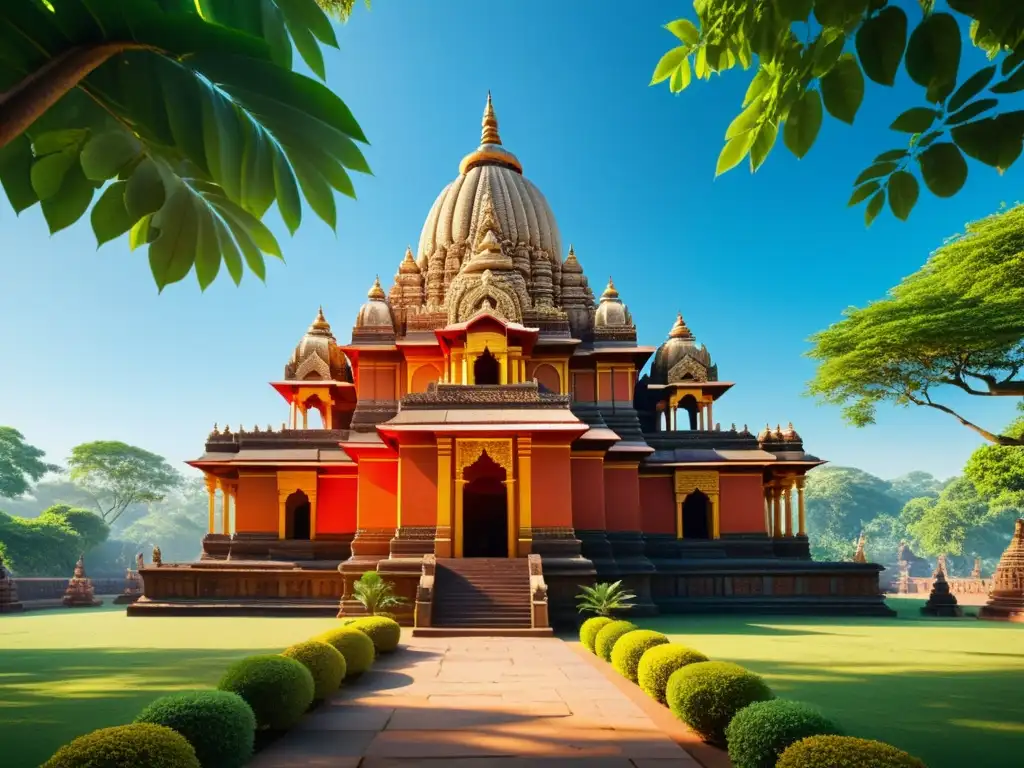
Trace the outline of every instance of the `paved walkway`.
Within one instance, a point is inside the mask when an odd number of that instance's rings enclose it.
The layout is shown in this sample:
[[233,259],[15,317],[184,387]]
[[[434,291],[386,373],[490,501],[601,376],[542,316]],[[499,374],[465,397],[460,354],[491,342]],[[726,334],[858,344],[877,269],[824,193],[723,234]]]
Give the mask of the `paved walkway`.
[[631,766],[635,768],[701,768],[697,762],[669,736],[606,673],[561,640],[518,638],[415,638],[395,654],[378,659],[373,670],[303,720],[299,726],[256,756],[252,768],[382,768],[386,766],[564,766],[577,762],[592,768]]

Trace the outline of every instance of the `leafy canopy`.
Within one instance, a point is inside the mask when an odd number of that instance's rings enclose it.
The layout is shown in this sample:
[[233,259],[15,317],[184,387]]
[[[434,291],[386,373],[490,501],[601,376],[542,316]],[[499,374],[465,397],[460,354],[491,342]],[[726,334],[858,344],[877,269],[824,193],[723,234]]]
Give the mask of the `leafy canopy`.
[[598,616],[610,617],[614,612],[628,609],[632,607],[632,603],[636,595],[623,588],[621,580],[613,583],[598,583],[592,586],[581,586],[582,593],[577,596],[579,613],[593,613]]
[[[1024,512],[1024,449],[1015,446],[991,445],[981,447],[974,451],[964,469],[965,476],[972,482],[980,494],[998,507],[1014,507]],[[1020,415],[1003,431],[1008,435],[1024,440],[1024,402],[1017,404]]]
[[966,234],[948,242],[931,255],[924,267],[890,291],[889,296],[866,307],[847,309],[844,319],[812,337],[811,357],[820,362],[808,390],[826,403],[842,405],[845,419],[856,427],[874,423],[878,403],[926,406],[950,415],[991,442],[1001,445],[1024,445],[1020,432],[999,434],[985,430],[933,398],[936,388],[953,387],[975,396],[1024,396],[1024,379],[1020,379],[1024,353],[1024,206],[1018,206],[968,225]]
[[[0,164],[0,181],[16,213],[39,203],[51,234],[68,227],[88,213],[99,245],[127,234],[132,249],[147,245],[152,274],[159,289],[183,279],[193,268],[202,289],[213,283],[223,265],[237,285],[245,267],[263,280],[266,255],[281,258],[281,247],[261,220],[274,203],[291,233],[301,225],[304,203],[333,229],[337,223],[334,192],[356,196],[349,171],[370,172],[357,143],[367,139],[346,105],[322,83],[293,71],[293,48],[322,81],[325,76],[322,46],[338,47],[328,15],[312,0],[20,0],[0,4]],[[345,17],[352,2],[327,2],[333,11]]]
[[47,473],[59,471],[59,467],[42,461],[45,452],[27,443],[23,435],[17,429],[7,426],[0,426],[0,498],[15,498],[27,493],[31,487],[31,483],[37,481]]
[[[651,85],[667,81],[671,92],[680,93],[696,78],[704,80],[737,67],[755,70],[738,115],[728,127],[715,174],[725,173],[748,157],[752,173],[762,165],[781,134],[786,148],[800,159],[808,153],[818,137],[825,116],[853,125],[869,82],[892,87],[901,68],[921,90],[921,98],[896,116],[889,128],[896,134],[893,148],[880,153],[856,179],[850,205],[865,203],[865,220],[869,226],[887,202],[894,215],[905,221],[918,200],[921,178],[931,194],[948,198],[961,190],[969,172],[965,156],[1003,172],[1019,157],[1024,139],[1024,111],[1005,108],[1005,98],[1024,89],[1024,4],[1011,0],[921,0],[899,4],[885,0],[693,0],[696,22],[681,17],[664,27],[677,38],[677,45],[662,56],[654,71]],[[968,29],[971,43],[986,53],[990,63],[975,72],[961,72],[962,37]]]

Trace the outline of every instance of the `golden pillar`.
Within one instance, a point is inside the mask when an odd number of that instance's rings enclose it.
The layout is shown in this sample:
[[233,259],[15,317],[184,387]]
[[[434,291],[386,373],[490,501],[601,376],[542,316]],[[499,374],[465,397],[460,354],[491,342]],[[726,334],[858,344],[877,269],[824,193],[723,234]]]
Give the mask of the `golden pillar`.
[[301,406],[302,420],[302,429],[307,431],[308,427],[308,407],[304,405]]
[[783,492],[785,504],[785,515],[786,524],[785,537],[793,537],[793,517],[792,494],[792,486],[789,482],[783,481],[787,483],[783,486]]
[[464,350],[461,357],[462,379],[461,383],[465,385],[469,384],[468,365],[468,356]]
[[517,442],[519,490],[518,554],[521,558],[526,556],[532,551],[532,437],[518,437]]
[[797,491],[798,505],[798,531],[797,535],[803,537],[807,535],[806,530],[805,499],[804,493],[805,481],[805,477],[802,475],[795,478],[795,483]]
[[764,507],[765,529],[766,534],[770,536],[773,534],[772,515],[772,497],[771,484],[763,485]]
[[455,551],[453,555],[457,558],[463,557],[463,520],[464,488],[468,481],[458,476],[455,480],[455,505],[454,546]]
[[452,557],[452,511],[451,507],[452,479],[452,439],[448,437],[438,437],[437,442],[437,525],[435,540],[435,557],[446,558]]
[[684,539],[683,520],[683,500],[677,496],[676,503],[676,531],[677,539]]
[[526,363],[525,359],[520,360],[521,368],[521,375],[520,380],[524,382],[526,381]]
[[229,535],[229,509],[230,497],[228,487],[228,483],[222,480],[218,480],[218,485],[221,491],[222,497],[221,526],[223,535]]
[[773,538],[781,538],[783,534],[782,503],[782,488],[778,481],[774,481],[771,487],[774,514],[773,519]]
[[515,478],[510,478],[503,481],[506,491],[506,510],[508,523],[507,540],[507,551],[509,559],[517,557],[518,551],[517,541],[518,533],[515,518]]
[[713,408],[713,401],[709,401],[707,405],[707,418],[709,425],[708,429],[714,429]]
[[719,494],[717,491],[709,496],[712,518],[712,538],[716,539],[720,538],[720,517]]
[[508,364],[507,353],[499,355],[499,384],[508,384]]
[[215,519],[215,498],[217,483],[217,478],[207,473],[204,477],[206,488],[208,492],[209,508],[208,533],[213,534],[216,528]]

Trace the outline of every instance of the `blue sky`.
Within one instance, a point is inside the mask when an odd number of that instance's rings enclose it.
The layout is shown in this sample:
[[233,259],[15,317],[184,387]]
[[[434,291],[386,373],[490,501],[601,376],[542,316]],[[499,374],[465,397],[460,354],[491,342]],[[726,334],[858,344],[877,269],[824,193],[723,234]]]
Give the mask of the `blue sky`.
[[[972,220],[1013,202],[1022,177],[1018,167],[1002,177],[974,163],[964,192],[947,201],[925,194],[907,224],[884,213],[869,231],[860,211],[845,208],[852,180],[876,153],[901,145],[887,127],[914,89],[904,75],[894,90],[871,85],[854,130],[828,119],[814,149],[799,163],[779,145],[755,177],[743,166],[715,180],[714,169],[726,127],[738,110],[749,72],[695,85],[678,97],[647,85],[654,65],[673,40],[660,26],[681,14],[689,4],[593,2],[429,3],[380,0],[339,29],[341,50],[327,53],[328,82],[353,110],[373,145],[366,152],[375,175],[356,177],[359,201],[340,200],[337,235],[308,214],[293,238],[273,213],[268,220],[281,239],[287,264],[270,263],[265,285],[248,273],[238,289],[225,275],[203,294],[192,276],[158,295],[143,251],[130,253],[124,239],[97,249],[87,220],[51,238],[37,208],[16,218],[4,199],[0,206],[4,253],[0,275],[0,424],[14,425],[58,463],[81,441],[118,438],[159,453],[176,463],[198,455],[212,424],[281,424],[288,407],[270,387],[321,303],[339,341],[348,342],[354,317],[377,272],[388,286],[408,243],[415,247],[430,204],[478,141],[486,91],[492,91],[503,140],[553,206],[566,248],[571,241],[597,294],[611,274],[638,324],[641,344],[657,345],[665,338],[678,309],[712,354],[722,378],[737,384],[714,409],[721,424],[793,422],[811,451],[837,464],[854,465],[888,478],[917,468],[945,477],[956,473],[980,440],[943,413],[883,407],[876,426],[859,430],[843,425],[837,408],[819,406],[801,394],[813,371],[806,338],[840,318],[841,310],[876,298],[923,263],[929,252]],[[945,401],[989,428],[1000,427],[1011,418],[1015,401],[950,395]]]

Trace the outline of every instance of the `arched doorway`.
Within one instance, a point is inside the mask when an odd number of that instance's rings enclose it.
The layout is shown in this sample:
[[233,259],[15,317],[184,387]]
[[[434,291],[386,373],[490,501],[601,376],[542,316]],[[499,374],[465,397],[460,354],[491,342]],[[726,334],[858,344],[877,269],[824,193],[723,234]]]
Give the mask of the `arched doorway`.
[[[697,416],[698,404],[696,398],[691,395],[685,395],[678,403],[676,431],[688,430],[697,430]],[[684,412],[689,426],[679,424],[679,417],[683,415],[680,411]]]
[[711,505],[709,497],[699,490],[695,490],[684,499],[682,511],[682,527],[684,540],[697,539],[710,539],[712,530],[711,517]]
[[492,385],[500,383],[500,367],[498,361],[487,347],[483,353],[478,356],[474,364],[474,380],[476,385]]
[[465,469],[463,476],[467,482],[463,489],[463,529],[461,533],[464,557],[508,557],[508,513],[506,480],[506,471],[484,452],[473,465]]
[[311,504],[305,493],[301,491],[295,491],[287,497],[285,512],[286,528],[285,535],[286,539],[301,540],[309,540],[311,536]]

